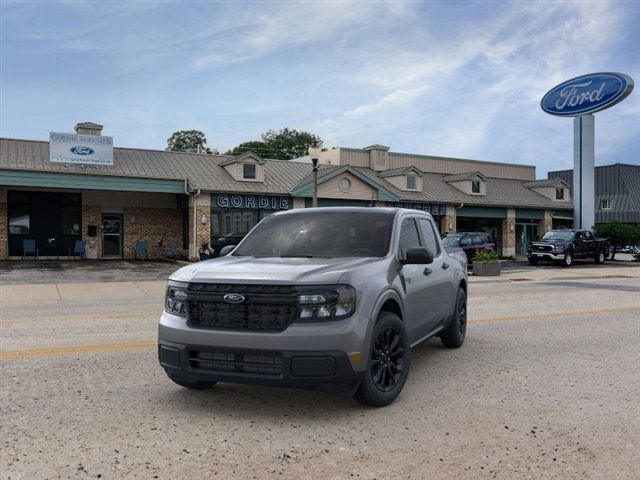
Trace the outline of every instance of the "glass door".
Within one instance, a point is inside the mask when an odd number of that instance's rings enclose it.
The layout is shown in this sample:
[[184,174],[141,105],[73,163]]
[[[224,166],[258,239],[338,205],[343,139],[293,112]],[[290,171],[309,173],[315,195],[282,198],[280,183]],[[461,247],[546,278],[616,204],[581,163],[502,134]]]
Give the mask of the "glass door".
[[105,259],[118,259],[122,258],[122,214],[102,214],[102,228],[103,252],[102,257]]
[[538,235],[538,224],[532,223],[526,224],[520,223],[516,223],[516,256],[522,257],[527,255],[527,248],[529,243],[536,240]]

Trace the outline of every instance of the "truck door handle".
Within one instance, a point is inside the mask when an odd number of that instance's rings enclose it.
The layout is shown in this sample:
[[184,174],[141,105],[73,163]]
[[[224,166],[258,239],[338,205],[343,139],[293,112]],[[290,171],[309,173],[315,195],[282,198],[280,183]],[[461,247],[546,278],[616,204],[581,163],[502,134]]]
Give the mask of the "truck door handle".
[[429,267],[425,267],[424,271],[423,269],[423,274],[426,276],[430,275],[432,272],[432,271]]
[[446,270],[447,269],[449,268],[449,264],[445,262],[443,262],[442,265],[442,269]]

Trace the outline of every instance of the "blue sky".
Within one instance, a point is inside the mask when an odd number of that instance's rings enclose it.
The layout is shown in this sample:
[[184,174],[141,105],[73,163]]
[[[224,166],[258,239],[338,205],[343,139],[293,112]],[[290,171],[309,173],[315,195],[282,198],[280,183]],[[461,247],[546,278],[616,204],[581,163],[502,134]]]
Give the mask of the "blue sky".
[[[165,149],[168,136],[175,130],[196,128],[205,131],[209,145],[223,151],[241,142],[258,138],[262,132],[287,126],[311,131],[325,139],[325,146],[363,147],[377,142],[396,151],[537,165],[539,173],[572,166],[572,120],[549,116],[539,109],[539,100],[548,89],[566,79],[586,73],[601,71],[623,71],[640,83],[640,1],[599,2],[193,2],[21,2],[1,0],[0,136],[47,140],[49,131],[71,131],[77,121],[91,121],[106,125],[103,134],[113,136],[116,146]],[[640,163],[640,86],[628,99],[596,116],[596,164]]]

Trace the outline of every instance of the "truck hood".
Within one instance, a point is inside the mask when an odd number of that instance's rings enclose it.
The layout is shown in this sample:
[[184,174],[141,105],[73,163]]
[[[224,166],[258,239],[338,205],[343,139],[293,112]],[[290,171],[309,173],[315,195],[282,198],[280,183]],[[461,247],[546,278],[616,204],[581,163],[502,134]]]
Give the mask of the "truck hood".
[[169,279],[183,282],[244,283],[311,284],[331,284],[338,283],[344,272],[369,264],[376,259],[358,257],[354,258],[278,258],[274,257],[264,258],[227,256],[201,262],[183,267],[172,274]]

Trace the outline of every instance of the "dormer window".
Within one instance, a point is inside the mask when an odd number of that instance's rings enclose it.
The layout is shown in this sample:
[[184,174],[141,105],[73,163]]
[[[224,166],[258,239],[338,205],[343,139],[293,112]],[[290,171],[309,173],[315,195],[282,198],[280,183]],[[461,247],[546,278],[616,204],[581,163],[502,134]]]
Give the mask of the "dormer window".
[[256,164],[252,163],[243,163],[243,178],[246,179],[255,179],[256,177]]
[[600,202],[600,209],[603,210],[611,210],[611,199],[602,199]]
[[480,180],[472,180],[472,193],[476,194],[480,194],[481,192],[481,184]]
[[416,176],[414,175],[407,175],[406,178],[406,188],[409,190],[414,190],[417,188],[416,185]]
[[555,194],[556,200],[564,200],[564,188],[562,187],[556,187],[556,192]]

